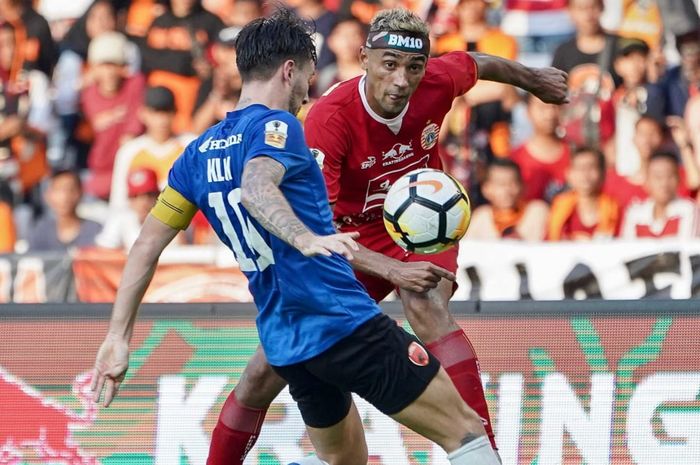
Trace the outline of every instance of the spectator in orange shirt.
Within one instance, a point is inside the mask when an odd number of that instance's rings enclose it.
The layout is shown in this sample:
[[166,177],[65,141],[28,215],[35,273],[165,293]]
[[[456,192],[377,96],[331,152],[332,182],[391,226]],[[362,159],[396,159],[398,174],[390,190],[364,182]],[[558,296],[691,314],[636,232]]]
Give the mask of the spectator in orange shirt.
[[613,198],[602,192],[605,170],[605,157],[600,151],[590,148],[581,148],[571,153],[570,166],[567,172],[567,182],[572,189],[555,197],[552,204],[549,217],[547,239],[552,241],[565,240],[587,240],[597,238],[612,238],[616,233],[620,215],[618,204]]
[[625,239],[642,238],[676,237],[686,239],[698,236],[698,205],[689,199],[679,198],[677,193],[680,179],[678,162],[674,154],[666,152],[660,152],[653,155],[648,162],[645,188],[649,197],[646,201],[632,203],[626,212],[621,235]]
[[7,184],[0,182],[0,254],[11,253],[14,251],[16,237],[12,205],[13,197],[12,192]]
[[539,199],[549,201],[559,192],[563,189],[565,181],[565,173],[569,163],[570,150],[568,145],[557,133],[560,122],[561,108],[556,105],[547,104],[529,94],[527,100],[527,113],[533,128],[533,135],[523,144],[512,152],[511,159],[519,165],[522,175],[525,188],[524,197],[527,200]]
[[523,183],[518,165],[508,159],[494,159],[488,167],[486,177],[482,186],[482,191],[489,204],[475,208],[467,234],[470,239],[483,240],[506,238],[535,241],[544,239],[548,209],[547,204],[540,200],[526,201],[523,197]]

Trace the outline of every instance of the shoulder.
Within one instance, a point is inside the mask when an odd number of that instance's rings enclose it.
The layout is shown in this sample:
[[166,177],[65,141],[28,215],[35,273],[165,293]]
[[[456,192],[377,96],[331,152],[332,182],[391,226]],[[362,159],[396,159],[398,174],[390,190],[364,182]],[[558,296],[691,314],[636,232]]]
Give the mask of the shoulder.
[[352,112],[351,104],[357,101],[360,97],[358,87],[361,77],[359,76],[354,78],[338,83],[327,90],[312,107],[307,116],[307,120],[310,118],[313,122],[322,123],[335,118],[337,114],[342,114],[346,112]]
[[426,77],[428,78],[432,75],[439,75],[448,73],[456,69],[463,70],[467,69],[468,66],[476,67],[476,62],[468,52],[464,51],[453,51],[438,57],[429,59],[428,62],[426,72]]
[[139,151],[143,149],[152,144],[152,140],[146,135],[142,135],[134,138],[121,145],[119,149],[118,153],[130,153]]

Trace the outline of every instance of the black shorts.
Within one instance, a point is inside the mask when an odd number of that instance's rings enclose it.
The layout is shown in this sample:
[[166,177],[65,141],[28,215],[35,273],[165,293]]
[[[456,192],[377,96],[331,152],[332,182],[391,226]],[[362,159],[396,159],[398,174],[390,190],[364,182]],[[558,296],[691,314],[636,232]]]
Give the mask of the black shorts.
[[382,313],[369,320],[349,335],[318,356],[298,364],[273,367],[276,372],[288,382],[291,395],[297,403],[305,423],[310,427],[321,428],[333,426],[346,417],[349,411],[352,392],[358,394],[387,415],[398,413],[418,398],[436,375],[440,367],[438,360],[424,348],[418,339],[399,327],[395,321]]

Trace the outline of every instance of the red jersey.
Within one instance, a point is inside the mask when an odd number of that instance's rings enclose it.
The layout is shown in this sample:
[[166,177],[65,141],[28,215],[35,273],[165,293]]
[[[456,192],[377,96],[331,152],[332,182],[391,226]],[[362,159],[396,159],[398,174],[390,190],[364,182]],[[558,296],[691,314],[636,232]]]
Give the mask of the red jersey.
[[317,157],[322,164],[330,202],[335,203],[334,212],[336,221],[349,225],[357,225],[381,219],[383,203],[389,188],[395,180],[407,172],[422,167],[443,168],[438,153],[438,136],[443,119],[451,108],[454,98],[467,92],[476,82],[478,73],[475,61],[467,52],[452,52],[437,58],[429,59],[425,75],[403,111],[391,121],[380,117],[369,107],[364,90],[364,76],[342,82],[322,96],[312,108],[305,121],[305,133],[309,147],[318,151]]
[[569,165],[570,151],[567,144],[562,143],[560,155],[556,160],[550,163],[544,162],[537,159],[532,155],[525,143],[513,151],[510,158],[520,167],[524,188],[524,198],[527,200],[549,200],[563,189],[565,182],[565,176],[566,170]]
[[[629,206],[632,201],[643,201],[647,199],[648,195],[644,187],[645,186],[633,184],[625,177],[618,174],[613,167],[607,170],[603,191],[613,197],[619,203],[622,212]],[[684,198],[690,197],[692,193],[688,188],[685,181],[685,171],[683,167],[679,167],[679,178],[680,180],[677,192],[678,196]]]

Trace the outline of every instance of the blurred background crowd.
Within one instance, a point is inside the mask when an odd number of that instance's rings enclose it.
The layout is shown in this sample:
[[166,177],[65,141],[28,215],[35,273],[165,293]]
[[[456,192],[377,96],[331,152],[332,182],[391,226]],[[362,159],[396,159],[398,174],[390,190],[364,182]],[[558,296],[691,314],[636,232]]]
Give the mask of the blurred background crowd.
[[[312,97],[318,97],[336,83],[362,74],[358,56],[370,20],[379,9],[404,6],[429,21],[434,56],[457,50],[479,51],[521,61],[530,66],[555,66],[568,72],[572,103],[565,107],[550,106],[504,85],[483,82],[455,103],[441,130],[440,143],[445,168],[468,187],[474,208],[470,239],[581,240],[610,238],[697,237],[700,233],[700,27],[697,4],[691,0],[286,0],[287,4],[314,24],[319,61]],[[171,164],[195,135],[217,122],[236,105],[242,83],[235,64],[235,38],[242,25],[266,13],[268,6],[257,0],[0,0],[0,253],[54,251],[89,245],[128,250],[165,181]],[[202,216],[178,239],[185,244],[208,244],[214,239]]]

